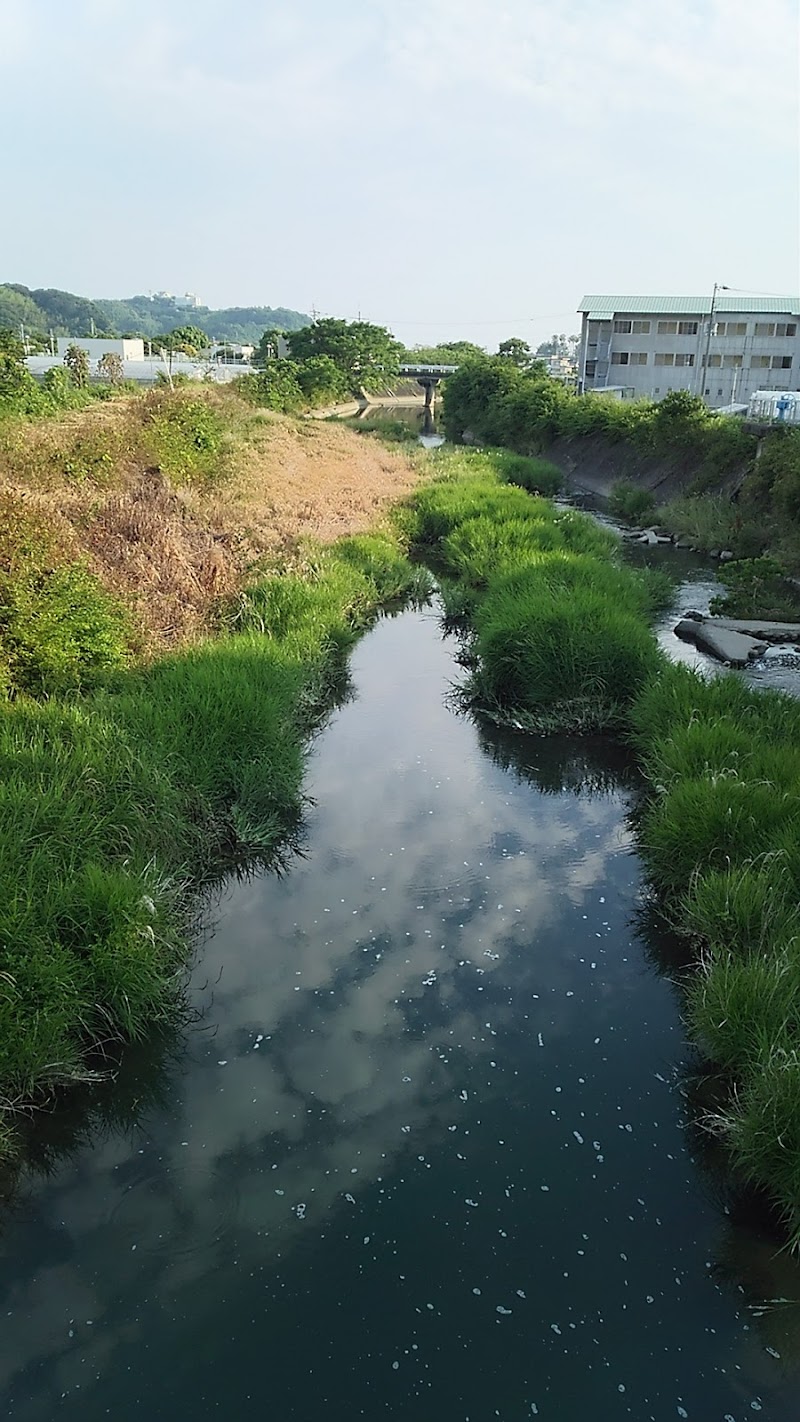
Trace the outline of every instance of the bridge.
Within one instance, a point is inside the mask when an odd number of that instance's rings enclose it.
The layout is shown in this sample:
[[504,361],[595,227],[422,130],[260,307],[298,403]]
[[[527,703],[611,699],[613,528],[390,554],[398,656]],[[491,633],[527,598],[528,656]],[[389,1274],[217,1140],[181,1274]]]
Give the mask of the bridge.
[[435,397],[435,390],[440,381],[457,370],[458,365],[430,364],[421,364],[401,364],[399,368],[400,375],[410,379],[415,379],[425,392],[425,408],[429,410],[433,409]]

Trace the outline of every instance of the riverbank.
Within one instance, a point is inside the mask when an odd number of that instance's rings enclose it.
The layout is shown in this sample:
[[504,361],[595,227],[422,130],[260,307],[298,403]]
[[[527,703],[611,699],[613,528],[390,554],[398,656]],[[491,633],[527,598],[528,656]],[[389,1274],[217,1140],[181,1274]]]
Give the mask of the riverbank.
[[765,434],[749,429],[741,420],[716,414],[687,391],[670,391],[661,401],[620,401],[595,393],[580,396],[536,371],[517,370],[510,362],[488,357],[467,362],[448,378],[444,390],[444,423],[448,437],[542,456],[559,466],[571,486],[608,498],[622,481],[659,509],[661,520],[699,549],[728,549],[740,557],[752,557],[770,551],[791,574],[800,573],[800,430],[778,427]]
[[470,629],[467,652],[471,667],[464,694],[472,706],[509,726],[540,730],[605,729],[622,735],[635,746],[650,789],[638,818],[639,843],[664,910],[692,946],[693,966],[684,981],[687,1015],[695,1039],[718,1072],[718,1100],[706,1124],[725,1140],[737,1172],[751,1185],[766,1191],[781,1212],[793,1245],[800,1241],[800,964],[795,947],[800,933],[800,705],[788,696],[755,692],[728,675],[709,682],[687,668],[665,663],[648,624],[655,591],[634,572],[620,565],[613,538],[585,517],[502,486],[491,452],[449,451],[434,456],[441,478],[412,497],[406,523],[415,547],[447,570],[446,604]]
[[0,605],[5,699],[0,706],[0,748],[4,791],[0,807],[0,940],[4,945],[0,987],[0,1146],[11,1147],[15,1116],[68,1082],[91,1077],[114,1038],[139,1036],[182,1011],[181,988],[197,888],[224,865],[271,860],[299,822],[306,743],[344,681],[346,651],[384,603],[424,592],[428,579],[408,563],[398,534],[376,528],[382,511],[420,477],[415,461],[341,431],[254,413],[226,392],[172,392],[111,403],[85,420],[7,423],[0,432],[0,492],[5,514],[0,561]]

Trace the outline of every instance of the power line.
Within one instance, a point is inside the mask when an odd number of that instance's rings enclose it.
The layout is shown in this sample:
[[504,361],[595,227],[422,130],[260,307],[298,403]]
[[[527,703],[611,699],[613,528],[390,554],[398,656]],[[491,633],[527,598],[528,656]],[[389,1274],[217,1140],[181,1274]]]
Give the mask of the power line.
[[510,318],[474,319],[466,315],[458,321],[440,320],[435,317],[428,316],[417,318],[404,316],[400,318],[383,317],[384,322],[393,325],[411,324],[420,325],[451,326],[464,327],[467,323],[471,326],[482,325],[505,325],[531,323],[561,319],[567,315],[571,316],[577,313],[567,310],[555,313],[546,313],[534,316],[517,316]]

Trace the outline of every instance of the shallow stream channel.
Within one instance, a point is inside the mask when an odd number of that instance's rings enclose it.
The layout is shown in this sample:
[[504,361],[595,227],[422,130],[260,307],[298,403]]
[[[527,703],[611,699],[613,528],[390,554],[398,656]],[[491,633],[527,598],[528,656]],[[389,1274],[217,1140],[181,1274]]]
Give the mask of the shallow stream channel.
[[673,978],[682,950],[658,925],[648,904],[628,818],[642,787],[624,750],[604,740],[541,740],[484,730],[450,707],[460,644],[444,636],[436,607],[383,618],[353,652],[352,697],[335,712],[310,753],[305,844],[284,872],[228,882],[192,968],[196,1020],[170,1052],[145,1054],[116,1086],[128,1104],[85,1128],[44,1143],[5,1213],[1,1259],[3,1415],[21,1422],[245,1419],[424,1422],[604,1422],[608,1419],[796,1422],[800,1412],[800,1274],[739,1199],[691,1125],[684,1087],[692,1064]]

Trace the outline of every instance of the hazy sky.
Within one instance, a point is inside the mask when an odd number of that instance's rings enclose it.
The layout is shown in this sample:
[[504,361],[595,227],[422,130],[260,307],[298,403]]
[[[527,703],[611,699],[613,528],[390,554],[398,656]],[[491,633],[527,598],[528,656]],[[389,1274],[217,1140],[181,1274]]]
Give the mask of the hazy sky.
[[210,306],[272,304],[378,321],[409,343],[465,336],[491,348],[512,333],[536,342],[554,330],[577,330],[576,306],[584,292],[708,293],[715,280],[752,292],[793,294],[800,286],[798,171],[798,0],[419,0],[0,0],[0,97],[7,215],[2,226],[2,279],[108,297],[159,289],[196,291]]

